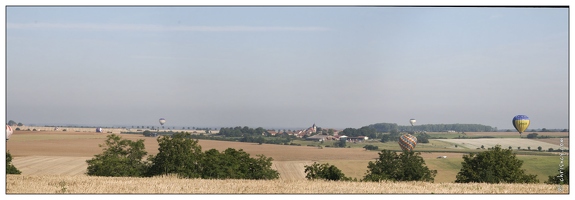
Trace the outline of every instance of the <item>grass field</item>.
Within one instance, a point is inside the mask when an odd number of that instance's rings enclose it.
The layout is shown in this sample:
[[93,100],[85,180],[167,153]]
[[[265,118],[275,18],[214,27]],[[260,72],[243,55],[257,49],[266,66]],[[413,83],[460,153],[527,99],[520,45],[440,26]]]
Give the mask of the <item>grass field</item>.
[[[95,189],[82,188],[86,184],[90,183],[96,188],[105,186],[96,186],[117,179],[118,184],[128,184],[129,180],[94,177],[89,177],[83,174],[87,168],[86,160],[103,151],[98,145],[104,143],[107,134],[88,132],[17,131],[7,143],[6,148],[14,156],[13,163],[24,174],[7,176],[7,193],[53,193],[62,192],[60,182],[66,186],[66,191],[72,193],[84,193],[95,190],[101,193],[116,191],[111,193],[140,193],[143,189],[128,185],[104,191]],[[345,190],[330,190],[320,189],[323,182],[313,182],[309,189],[290,189],[298,188],[300,184],[311,183],[305,179],[304,166],[310,165],[314,162],[329,163],[341,169],[344,174],[349,177],[360,179],[365,175],[368,161],[375,161],[378,157],[378,151],[367,151],[362,148],[365,144],[377,145],[381,149],[400,150],[396,142],[383,143],[375,142],[351,144],[352,148],[323,148],[300,146],[261,144],[205,140],[200,140],[199,143],[204,151],[212,148],[222,151],[228,148],[242,149],[253,156],[261,154],[274,158],[272,167],[280,172],[280,180],[264,183],[277,186],[278,193],[387,193],[410,193],[409,187],[403,186],[399,183],[395,186],[387,186],[388,190],[374,189],[367,191],[362,188],[353,191]],[[430,140],[430,144],[418,144],[416,150],[421,152],[421,156],[425,159],[427,166],[438,171],[434,184],[430,186],[425,183],[416,183],[426,185],[424,191],[438,193],[513,193],[557,193],[556,187],[543,184],[537,184],[532,187],[547,189],[518,190],[516,185],[500,185],[495,189],[490,186],[473,186],[474,190],[464,192],[456,187],[466,188],[470,185],[454,185],[446,184],[455,180],[455,176],[459,170],[464,152],[479,151],[475,149],[452,148],[452,143],[439,140]],[[532,155],[523,155],[517,156],[524,161],[523,168],[530,174],[536,174],[542,183],[550,175],[557,173],[559,161],[559,156],[548,154],[548,156]],[[254,193],[253,185],[258,185],[261,181],[250,182],[249,185],[241,185],[250,181],[232,180],[226,180],[225,183],[241,184],[228,189],[217,186],[204,193]],[[169,188],[169,186],[158,186],[145,190],[161,193],[202,193],[201,187],[207,190],[210,186],[191,186],[196,183],[209,180],[181,180],[183,184],[193,184],[188,187],[200,187],[200,189],[192,191],[188,188]],[[123,139],[143,139],[149,155],[157,154],[158,142],[153,138],[132,134],[120,134]],[[373,186],[366,183],[339,183],[327,182],[337,187],[341,186],[375,188],[379,182]],[[148,181],[152,179],[134,179],[133,181]],[[438,156],[447,156],[447,158],[437,159]],[[217,181],[212,183],[226,185]],[[31,185],[28,188],[21,185]],[[104,183],[97,183],[93,181],[100,181]],[[568,157],[564,162],[568,163]],[[265,192],[261,190],[255,193]],[[121,192],[119,188],[124,188]]]

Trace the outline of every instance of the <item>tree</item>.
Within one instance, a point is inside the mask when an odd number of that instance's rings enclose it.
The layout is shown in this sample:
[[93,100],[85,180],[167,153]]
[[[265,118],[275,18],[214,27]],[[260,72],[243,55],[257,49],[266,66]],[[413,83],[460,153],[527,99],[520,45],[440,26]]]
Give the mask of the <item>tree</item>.
[[333,181],[337,181],[342,180],[347,181],[352,180],[351,178],[347,177],[345,177],[345,174],[341,172],[341,170],[337,168],[337,167],[333,165],[329,165],[329,163],[319,164],[315,162],[310,166],[306,165],[305,168],[304,172],[306,173],[306,178],[309,180],[320,179]]
[[390,134],[383,134],[381,139],[380,142],[384,143],[390,141]]
[[329,135],[333,136],[334,134],[334,130],[333,129],[329,129],[328,131],[328,135]]
[[148,130],[144,130],[146,131],[143,131],[143,135],[146,137],[152,136],[154,134],[150,131]]
[[158,152],[155,156],[151,156],[147,159],[152,162],[148,176],[160,175],[175,174],[180,177],[187,178],[199,178],[201,175],[201,169],[202,152],[197,140],[191,139],[189,133],[176,133],[170,136],[166,135],[162,136],[157,139],[159,145]]
[[365,181],[379,181],[383,180],[402,181],[422,181],[433,182],[438,170],[430,170],[425,164],[425,160],[420,156],[420,152],[416,153],[412,151],[404,151],[398,155],[392,151],[383,149],[379,154],[379,158],[375,162],[371,161],[368,164],[368,170],[363,179]]
[[537,138],[538,134],[539,133],[531,133],[527,135],[527,138],[531,139],[536,138]]
[[141,159],[148,153],[145,151],[144,140],[135,141],[124,139],[123,141],[120,136],[113,134],[108,136],[105,145],[100,144],[99,146],[104,148],[104,152],[95,156],[94,158],[86,161],[88,164],[87,175],[100,176],[122,177],[126,176],[131,177],[138,177],[143,175],[146,173],[148,166],[146,162]]
[[502,149],[500,145],[496,145],[495,147],[490,149],[490,150],[478,153],[472,153],[463,156],[462,168],[456,176],[456,183],[467,183],[471,182],[490,183],[537,183],[538,181],[536,175],[530,175],[526,174],[524,169],[521,168],[523,161],[516,158],[516,154],[509,150]]
[[429,143],[429,138],[431,137],[427,134],[425,133],[421,133],[416,136],[418,144],[419,143]]
[[11,120],[9,120],[8,124],[9,126],[13,126],[17,124],[15,121]]
[[9,151],[6,154],[6,174],[21,174],[21,171],[16,168],[11,162],[12,161],[12,157]]
[[23,125],[20,121],[17,125],[18,126],[23,126],[24,124]]
[[537,149],[539,150],[537,151],[542,151],[542,147],[540,146],[539,145]]
[[566,166],[566,167],[564,171],[559,170],[559,173],[556,175],[552,176],[548,176],[548,180],[544,182],[547,184],[569,184],[569,166]]
[[334,141],[334,146],[337,147],[345,148],[346,146],[346,141],[345,139],[341,139],[339,140],[335,142]]

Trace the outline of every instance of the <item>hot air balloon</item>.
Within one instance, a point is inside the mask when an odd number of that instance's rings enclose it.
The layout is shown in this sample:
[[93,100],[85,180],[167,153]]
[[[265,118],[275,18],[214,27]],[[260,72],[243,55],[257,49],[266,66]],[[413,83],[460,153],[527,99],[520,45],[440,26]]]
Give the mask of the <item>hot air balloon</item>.
[[530,123],[528,116],[524,115],[516,115],[513,119],[512,121],[513,125],[519,133],[521,137],[521,133],[525,131],[528,127]]
[[160,118],[159,121],[161,125],[165,125],[164,124],[166,120],[164,118]]
[[102,128],[96,128],[96,132],[99,133],[103,132],[102,131]]
[[12,126],[6,125],[6,140],[8,140],[12,134],[13,133],[13,129],[10,127]]
[[401,136],[400,135],[399,141],[400,142],[398,142],[402,150],[407,151],[412,151],[415,147],[417,143],[417,138],[414,136],[410,134],[405,134]]
[[415,119],[410,119],[410,122],[413,127],[416,121]]

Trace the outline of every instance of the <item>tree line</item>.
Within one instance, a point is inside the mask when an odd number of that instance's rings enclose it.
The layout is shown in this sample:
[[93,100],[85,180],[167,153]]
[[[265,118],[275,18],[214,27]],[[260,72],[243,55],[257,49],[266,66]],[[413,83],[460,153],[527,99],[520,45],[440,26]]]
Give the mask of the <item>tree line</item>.
[[160,136],[157,140],[159,145],[158,154],[148,156],[147,159],[143,159],[147,154],[142,140],[135,141],[123,139],[119,136],[114,134],[108,135],[105,144],[99,146],[104,148],[103,153],[97,155],[93,158],[86,161],[88,165],[87,175],[98,176],[123,177],[150,177],[154,176],[174,174],[182,178],[227,179],[275,179],[279,178],[279,173],[271,167],[273,159],[262,155],[257,155],[255,159],[242,150],[237,150],[229,148],[222,152],[215,149],[211,149],[203,152],[197,140],[191,139],[189,133],[174,133],[176,134]]
[[[486,151],[478,153],[472,153],[463,156],[462,167],[456,176],[455,183],[538,183],[537,175],[527,174],[522,167],[523,161],[518,159],[512,150],[504,149],[499,145]],[[427,167],[424,160],[419,152],[407,151],[403,151],[399,153],[385,149],[378,153],[379,157],[375,160],[368,163],[368,171],[360,181],[373,181],[377,182],[386,180],[391,181],[418,181],[433,182],[438,170],[432,170]],[[335,181],[358,181],[346,176],[335,166],[328,163],[320,164],[315,162],[311,165],[305,165],[306,178],[309,180],[317,179]],[[569,172],[567,166],[565,171],[561,171],[556,175],[548,177],[546,184],[568,184]]]
[[490,132],[497,131],[497,129],[493,127],[485,125],[477,124],[427,124],[411,126],[400,126],[394,123],[378,123],[372,124],[367,126],[374,128],[378,132],[388,133],[394,130],[405,131],[415,131],[420,132],[424,131],[431,132],[443,132],[447,131],[466,132]]
[[235,126],[237,127],[222,127],[219,131],[218,135],[220,135],[228,137],[235,137],[254,136],[261,136],[267,131],[261,127],[255,128],[256,129],[245,126],[243,127],[239,126]]

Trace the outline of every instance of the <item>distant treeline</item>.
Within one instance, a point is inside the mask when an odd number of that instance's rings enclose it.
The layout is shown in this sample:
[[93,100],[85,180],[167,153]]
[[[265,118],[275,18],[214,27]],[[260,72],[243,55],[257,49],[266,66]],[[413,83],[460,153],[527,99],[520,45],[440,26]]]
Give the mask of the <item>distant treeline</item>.
[[438,132],[454,131],[459,132],[493,132],[498,130],[494,127],[478,124],[427,124],[411,126],[400,126],[394,123],[378,123],[372,124],[367,126],[374,128],[378,132],[383,132],[387,133],[393,130],[402,131],[417,131]]
[[255,128],[256,129],[245,126],[243,127],[239,126],[235,126],[237,127],[222,127],[219,131],[218,135],[222,135],[228,137],[235,137],[254,136],[260,136],[267,131],[261,127]]

